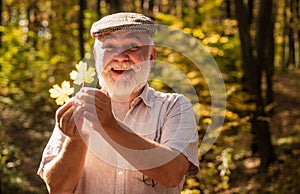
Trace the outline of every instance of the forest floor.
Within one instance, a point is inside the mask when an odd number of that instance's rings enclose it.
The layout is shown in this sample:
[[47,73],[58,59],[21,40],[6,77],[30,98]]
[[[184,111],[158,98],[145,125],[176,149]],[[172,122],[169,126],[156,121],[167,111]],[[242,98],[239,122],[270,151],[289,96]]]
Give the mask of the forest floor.
[[[244,157],[237,159],[233,159],[233,165],[230,176],[229,187],[225,190],[213,188],[208,188],[205,193],[221,193],[219,194],[246,193],[260,194],[264,193],[285,194],[296,194],[300,193],[299,177],[300,173],[300,82],[300,69],[297,72],[285,74],[277,74],[274,81],[275,103],[275,111],[270,124],[271,135],[277,160],[271,164],[266,173],[257,173],[259,164],[259,160],[257,156],[245,153]],[[50,133],[51,122],[46,125],[47,121],[40,119],[40,126],[36,126],[37,130],[26,130],[16,126],[15,113],[7,111],[3,113],[3,118],[7,119],[5,125],[9,130],[5,140],[7,144],[11,144],[8,151],[14,158],[21,157],[21,161],[17,160],[14,164],[18,167],[16,172],[10,170],[14,168],[3,169],[10,177],[1,177],[1,193],[38,194],[46,193],[45,185],[36,174],[42,151],[49,137]],[[234,137],[236,138],[233,148],[249,149],[251,141],[251,134],[247,131],[242,131]],[[18,151],[17,147],[22,149]],[[43,129],[38,132],[38,129]]]
[[[271,164],[267,172],[263,173],[258,173],[259,159],[254,156],[240,160],[233,170],[231,170],[229,189],[218,193],[226,194],[239,193],[246,193],[261,194],[265,193],[280,194],[300,194],[300,188],[299,180],[300,170],[300,70],[295,71],[295,72],[287,74],[278,74],[275,76],[274,87],[275,111],[270,123],[270,131],[276,157],[276,161]],[[245,143],[241,141],[238,146]]]

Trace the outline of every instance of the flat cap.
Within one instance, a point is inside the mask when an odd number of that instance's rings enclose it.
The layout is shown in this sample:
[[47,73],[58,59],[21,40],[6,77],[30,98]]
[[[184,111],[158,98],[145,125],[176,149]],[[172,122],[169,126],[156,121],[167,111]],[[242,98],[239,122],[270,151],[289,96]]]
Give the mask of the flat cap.
[[154,35],[155,31],[154,23],[153,20],[148,17],[147,17],[142,14],[126,12],[120,12],[122,13],[118,13],[106,16],[102,18],[93,24],[90,32],[92,37],[97,38],[101,38],[113,32],[122,30],[127,31],[140,31],[140,32],[144,31],[148,33],[151,37]]

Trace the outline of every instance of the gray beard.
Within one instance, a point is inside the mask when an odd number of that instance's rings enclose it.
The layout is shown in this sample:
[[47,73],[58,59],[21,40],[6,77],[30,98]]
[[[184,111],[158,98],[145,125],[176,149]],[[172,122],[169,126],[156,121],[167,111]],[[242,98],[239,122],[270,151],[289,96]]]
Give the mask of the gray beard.
[[113,100],[121,102],[129,102],[129,100],[132,94],[134,94],[138,92],[146,85],[147,81],[150,71],[150,62],[144,62],[141,66],[138,71],[134,72],[133,76],[131,77],[127,75],[123,76],[121,75],[113,84],[113,82],[109,77],[105,78],[102,76],[98,76],[99,78],[99,83],[102,88],[107,91],[109,95]]

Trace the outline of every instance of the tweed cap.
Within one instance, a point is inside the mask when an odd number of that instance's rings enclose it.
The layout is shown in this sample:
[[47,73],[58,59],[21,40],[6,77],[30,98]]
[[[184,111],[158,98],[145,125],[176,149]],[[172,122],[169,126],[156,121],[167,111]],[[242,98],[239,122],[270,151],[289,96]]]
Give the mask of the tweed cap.
[[102,18],[98,21],[94,23],[93,24],[90,32],[92,37],[97,38],[102,38],[107,35],[113,32],[122,30],[127,31],[138,31],[142,32],[144,31],[148,33],[151,37],[154,35],[155,31],[153,20],[147,17],[142,14],[126,12],[120,12],[122,13],[118,13],[106,16]]

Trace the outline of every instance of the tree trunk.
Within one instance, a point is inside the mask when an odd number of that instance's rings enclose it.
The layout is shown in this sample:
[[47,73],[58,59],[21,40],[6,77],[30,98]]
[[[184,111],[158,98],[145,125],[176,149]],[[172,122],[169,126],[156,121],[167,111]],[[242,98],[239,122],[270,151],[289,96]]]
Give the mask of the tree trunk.
[[232,17],[231,8],[231,0],[227,0],[225,1],[226,5],[226,10],[227,18],[231,18]]
[[81,58],[84,58],[85,53],[84,46],[84,33],[85,29],[83,19],[84,21],[84,12],[86,8],[86,0],[80,0],[79,3],[80,8],[79,15],[78,23],[79,25],[79,46]]
[[145,0],[140,0],[140,8],[144,13],[145,11]]
[[[294,58],[295,66],[296,68],[300,68],[299,47],[299,29],[298,24],[299,26],[298,20],[299,22],[298,17],[299,17],[297,12],[297,4],[299,5],[299,0],[295,0],[291,2],[292,6],[291,5],[292,17],[292,24],[293,34],[294,46],[293,44],[294,50]],[[300,8],[298,6],[298,8],[299,10]]]
[[101,7],[101,0],[97,0],[96,5],[96,12],[99,20],[101,17],[101,11],[100,13]]
[[153,16],[154,0],[141,0],[141,7],[143,11],[143,13],[149,16]]
[[[266,91],[266,97],[265,104],[268,106],[273,103],[274,99],[273,84],[274,68],[274,61],[275,55],[274,51],[275,47],[274,33],[275,13],[272,12],[272,1],[271,3],[269,13],[267,17],[269,21],[267,26],[266,37],[266,43],[265,47],[266,47],[264,55],[265,60],[264,67],[266,74],[266,82],[267,86]],[[269,6],[269,5],[270,4],[266,5]]]
[[[268,91],[269,98],[273,99],[272,86],[274,51],[273,26],[271,17],[272,17],[272,0],[260,0],[259,10],[256,22],[256,29],[255,50],[251,45],[250,25],[252,21],[252,17],[253,0],[246,1],[236,0],[234,1],[235,7],[235,12],[238,22],[239,33],[241,42],[243,66],[246,87],[250,95],[250,97],[255,104],[256,108],[253,113],[251,121],[252,127],[252,133],[254,134],[253,151],[258,151],[261,159],[260,171],[265,171],[270,163],[273,159],[273,150],[270,138],[269,125],[266,116],[264,102],[262,95],[261,86],[262,73],[265,69],[267,74]],[[256,55],[254,55],[252,51],[256,51]],[[266,25],[270,25],[267,28]]]
[[[254,62],[253,61],[253,49],[251,45],[251,38],[249,30],[249,20],[250,13],[248,5],[239,0],[235,0],[234,2],[235,6],[235,14],[238,21],[238,27],[240,38],[241,43],[242,59],[243,62],[242,65],[244,75],[245,83],[244,83],[251,96],[251,98],[255,98],[253,96],[256,92],[253,90],[251,86],[255,85],[254,79],[255,80],[257,80],[254,68],[251,68]],[[254,74],[254,77],[249,76]]]
[[118,0],[109,0],[108,2],[110,5],[110,13],[114,13],[122,11],[122,3],[120,3],[124,1]]
[[154,5],[154,0],[149,0],[149,8],[148,8],[150,16],[151,15],[153,15],[154,6],[155,4]]
[[248,7],[247,5],[248,9],[247,11],[249,15],[248,20],[248,22],[249,26],[252,22],[253,18],[253,14],[254,0],[247,0],[248,2]]
[[[262,72],[264,70],[266,71],[267,79],[267,92],[270,99],[266,99],[266,101],[273,101],[272,80],[273,74],[274,52],[273,21],[272,4],[272,0],[260,0],[258,7],[259,7],[258,14],[256,22],[256,39],[255,43],[256,47],[256,65],[258,68],[259,79],[261,80]],[[273,161],[274,157],[273,149],[270,138],[269,124],[266,118],[265,108],[265,104],[263,101],[261,89],[261,82],[259,85],[259,93],[256,94],[258,100],[256,102],[256,111],[252,123],[257,145],[258,151],[261,157],[261,162],[260,171],[266,171],[269,164]]]
[[[27,9],[27,15],[30,19],[27,21],[29,22],[28,25],[29,30],[34,32],[36,35],[38,34],[40,29],[39,28],[41,22],[39,17],[37,17],[38,15],[39,9],[37,5],[37,1],[33,1]],[[38,41],[37,36],[30,36],[27,38],[27,42],[32,42],[32,46],[33,48],[37,48],[37,45]]]
[[289,23],[290,19],[289,19],[287,14],[288,8],[288,1],[290,0],[284,0],[283,3],[284,3],[283,14],[283,36],[282,51],[281,68],[281,72],[287,72],[287,69],[289,61],[289,34]]

